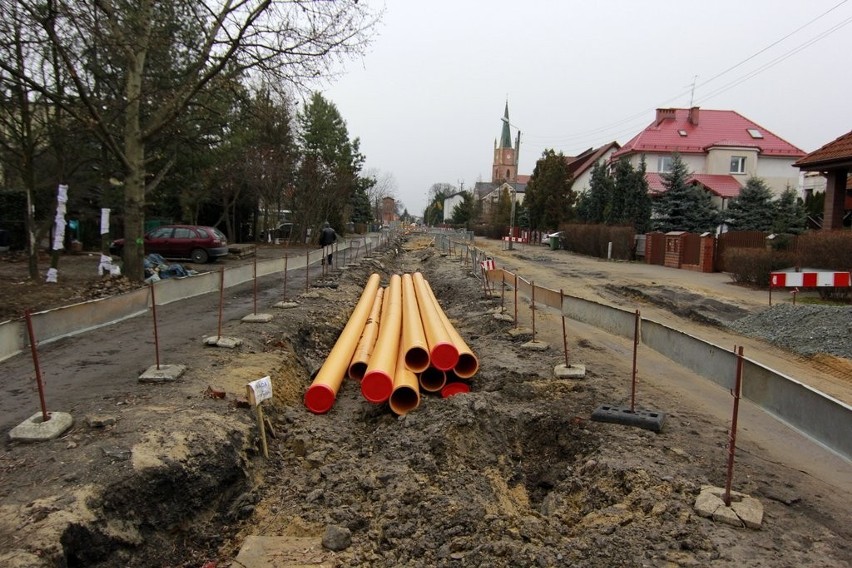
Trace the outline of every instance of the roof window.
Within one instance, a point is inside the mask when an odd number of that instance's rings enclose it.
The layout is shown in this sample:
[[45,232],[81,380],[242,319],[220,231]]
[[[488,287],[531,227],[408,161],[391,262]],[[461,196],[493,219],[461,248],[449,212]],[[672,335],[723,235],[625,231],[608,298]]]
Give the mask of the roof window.
[[752,138],[757,139],[761,139],[764,137],[761,131],[755,128],[749,128],[751,129],[747,129],[747,131]]
[[678,133],[681,137],[685,137],[687,136],[687,132],[685,130],[681,129],[679,131],[678,129]]

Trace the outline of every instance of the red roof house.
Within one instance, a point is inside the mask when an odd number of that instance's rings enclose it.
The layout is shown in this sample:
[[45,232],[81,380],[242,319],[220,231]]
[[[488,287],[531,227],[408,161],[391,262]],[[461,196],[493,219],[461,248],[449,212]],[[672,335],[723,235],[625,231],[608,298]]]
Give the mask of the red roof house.
[[765,128],[734,111],[722,110],[709,110],[693,107],[688,109],[672,108],[657,109],[655,120],[612,155],[613,161],[626,156],[636,168],[644,155],[646,162],[647,176],[652,192],[664,190],[659,175],[670,170],[672,156],[677,153],[693,173],[690,180],[694,183],[703,185],[713,196],[717,206],[724,210],[728,198],[736,197],[750,176],[761,177],[777,196],[788,187],[798,187],[798,171],[792,166],[796,160],[805,156],[805,152]]

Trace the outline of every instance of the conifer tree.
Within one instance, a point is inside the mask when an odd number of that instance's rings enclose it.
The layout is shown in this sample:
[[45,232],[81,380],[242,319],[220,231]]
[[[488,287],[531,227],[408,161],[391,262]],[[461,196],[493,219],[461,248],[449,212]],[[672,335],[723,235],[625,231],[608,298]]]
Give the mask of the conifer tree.
[[804,205],[797,197],[795,190],[788,186],[776,202],[773,204],[774,220],[772,226],[772,231],[778,233],[786,233],[799,234],[805,231],[806,223],[806,211]]
[[772,192],[762,178],[750,177],[738,196],[732,199],[726,213],[726,221],[731,230],[746,230],[767,231],[771,230],[775,213],[775,208],[772,203]]
[[621,158],[616,165],[612,206],[610,224],[626,224],[633,225],[636,232],[643,233],[650,229],[650,223],[652,204],[646,177],[646,163],[643,155],[638,168],[634,168],[627,158]]
[[553,229],[557,228],[570,217],[576,194],[571,189],[571,175],[562,152],[558,153],[551,149],[543,151],[542,157],[538,160],[526,190],[525,202],[529,214],[530,224],[533,229]]
[[720,217],[718,210],[714,207],[710,196],[702,186],[688,184],[690,173],[687,167],[678,154],[674,154],[672,158],[672,171],[661,174],[662,181],[665,191],[656,201],[653,205],[657,217],[654,221],[655,227],[664,232],[677,230],[695,232],[702,232],[714,229],[718,224]]
[[603,223],[606,219],[605,215],[613,194],[614,186],[612,178],[608,173],[605,167],[599,162],[594,164],[591,174],[589,189],[581,194],[578,200],[577,209],[578,216],[584,221],[588,223]]

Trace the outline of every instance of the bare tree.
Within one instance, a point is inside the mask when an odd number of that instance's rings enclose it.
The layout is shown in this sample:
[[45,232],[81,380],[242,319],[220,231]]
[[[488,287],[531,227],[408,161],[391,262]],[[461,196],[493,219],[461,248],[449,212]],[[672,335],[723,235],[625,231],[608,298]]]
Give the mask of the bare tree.
[[[263,74],[302,86],[329,72],[331,64],[344,57],[362,53],[379,18],[357,0],[173,0],[167,3],[154,0],[48,0],[36,3],[29,0],[4,0],[0,5],[0,19],[6,18],[14,8],[23,15],[23,24],[52,46],[58,61],[72,82],[66,91],[56,90],[54,80],[45,80],[0,56],[0,71],[14,77],[55,106],[63,108],[87,126],[122,165],[124,171],[125,271],[130,278],[141,280],[144,275],[142,242],[146,191],[152,190],[168,171],[171,162],[161,163],[157,172],[147,172],[154,157],[147,154],[148,147],[217,76],[242,77],[249,73]],[[98,96],[98,81],[112,81],[114,99],[107,101]],[[96,62],[92,54],[101,54]],[[0,38],[0,48],[7,39]]]
[[374,215],[374,219],[381,219],[381,205],[383,197],[389,197],[397,199],[398,187],[397,181],[391,172],[382,171],[376,168],[370,168],[365,173],[365,177],[371,178],[376,181],[371,187],[367,189],[367,193]]

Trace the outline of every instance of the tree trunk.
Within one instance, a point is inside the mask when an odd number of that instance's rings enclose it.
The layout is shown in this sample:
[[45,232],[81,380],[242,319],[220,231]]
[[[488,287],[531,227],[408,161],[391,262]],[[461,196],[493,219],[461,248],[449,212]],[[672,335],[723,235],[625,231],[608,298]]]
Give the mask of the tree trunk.
[[145,192],[145,149],[140,124],[142,77],[145,59],[145,52],[136,54],[128,71],[126,90],[128,103],[125,113],[124,150],[126,162],[126,174],[124,200],[124,218],[125,242],[123,250],[124,274],[130,279],[136,281],[144,281],[144,214]]
[[26,224],[28,266],[30,279],[34,281],[38,280],[38,248],[36,226],[36,222],[34,218],[32,192],[32,188],[28,186],[26,187],[27,208],[25,220]]

